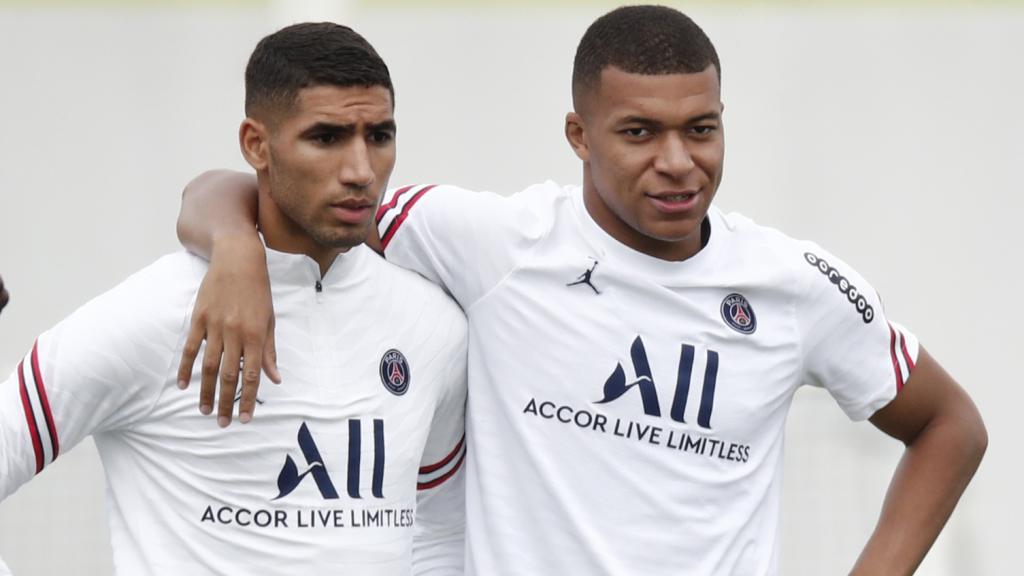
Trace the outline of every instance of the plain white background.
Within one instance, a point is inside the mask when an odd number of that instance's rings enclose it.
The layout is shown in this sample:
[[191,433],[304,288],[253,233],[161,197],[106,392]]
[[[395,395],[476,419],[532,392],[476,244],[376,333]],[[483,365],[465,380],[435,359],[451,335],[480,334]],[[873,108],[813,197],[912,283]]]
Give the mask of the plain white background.
[[[135,8],[119,5],[95,8],[0,8],[0,271],[14,298],[0,320],[0,374],[8,375],[38,333],[164,253],[177,249],[174,227],[181,187],[195,174],[211,167],[244,168],[235,139],[242,112],[244,64],[257,39],[288,23],[309,18],[337,18],[363,32],[389,64],[396,83],[400,155],[392,183],[439,181],[510,193],[536,181],[579,182],[581,168],[562,138],[574,46],[589,22],[612,6],[576,4],[555,8],[370,6],[365,3],[281,2],[248,6]],[[684,8],[707,30],[722,56],[728,165],[717,203],[798,237],[814,239],[858,268],[883,295],[889,315],[908,325],[975,399],[988,423],[991,447],[980,472],[919,575],[1009,575],[1019,564],[1022,471],[1018,414],[1024,395],[1016,367],[1021,354],[1022,230],[1024,135],[1024,9],[1009,6],[787,7],[696,5]],[[789,421],[781,567],[783,574],[840,574],[849,569],[874,523],[900,446],[866,424],[849,423],[827,394],[809,389],[798,395]],[[107,574],[111,571],[103,504],[103,474],[91,442],[85,442],[0,506],[0,553],[17,575]]]

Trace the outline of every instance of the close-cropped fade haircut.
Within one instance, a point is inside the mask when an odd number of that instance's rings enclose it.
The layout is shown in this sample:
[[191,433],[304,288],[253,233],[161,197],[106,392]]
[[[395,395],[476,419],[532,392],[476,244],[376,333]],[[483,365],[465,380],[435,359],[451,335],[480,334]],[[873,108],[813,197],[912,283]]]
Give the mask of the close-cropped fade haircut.
[[651,75],[701,73],[713,64],[720,83],[721,69],[717,53],[709,38],[693,20],[677,10],[665,6],[640,5],[620,7],[602,16],[593,22],[582,37],[575,56],[572,80],[572,90],[574,105],[578,106],[582,97],[599,84],[602,71],[611,65],[629,73]]
[[388,89],[394,105],[394,91],[388,68],[369,42],[350,28],[330,22],[291,25],[263,38],[255,48],[249,60],[245,74],[246,95],[245,108],[247,116],[290,109],[302,89],[322,85],[341,87],[361,86],[366,87],[380,86]]

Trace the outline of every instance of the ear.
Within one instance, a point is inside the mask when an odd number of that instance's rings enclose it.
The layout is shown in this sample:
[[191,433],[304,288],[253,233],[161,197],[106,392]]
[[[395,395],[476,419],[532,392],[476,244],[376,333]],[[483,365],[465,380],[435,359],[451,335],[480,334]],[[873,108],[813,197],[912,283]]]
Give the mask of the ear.
[[589,160],[589,148],[587,142],[583,120],[581,116],[576,112],[570,112],[566,114],[565,125],[565,135],[569,144],[579,159],[585,162]]
[[241,151],[247,162],[257,171],[265,170],[269,163],[269,133],[265,124],[248,116],[241,124],[239,131],[239,141]]

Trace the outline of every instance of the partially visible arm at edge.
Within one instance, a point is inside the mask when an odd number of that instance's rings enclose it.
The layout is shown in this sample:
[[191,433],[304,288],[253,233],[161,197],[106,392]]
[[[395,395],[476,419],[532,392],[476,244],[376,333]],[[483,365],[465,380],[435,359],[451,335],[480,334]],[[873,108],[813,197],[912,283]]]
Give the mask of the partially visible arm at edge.
[[967,394],[922,347],[915,370],[898,397],[871,417],[871,422],[882,431],[906,444],[906,450],[891,480],[878,523],[851,574],[856,575],[912,575],[938,536],[977,469],[987,447],[987,431],[978,410]]

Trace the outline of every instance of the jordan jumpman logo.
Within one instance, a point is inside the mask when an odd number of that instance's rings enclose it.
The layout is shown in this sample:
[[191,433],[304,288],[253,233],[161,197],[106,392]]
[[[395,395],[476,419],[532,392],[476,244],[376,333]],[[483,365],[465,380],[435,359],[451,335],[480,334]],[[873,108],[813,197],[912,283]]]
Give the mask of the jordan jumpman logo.
[[577,280],[569,283],[566,285],[571,287],[576,285],[585,284],[591,288],[597,294],[601,293],[592,283],[592,275],[599,262],[595,259],[593,266],[580,275]]

